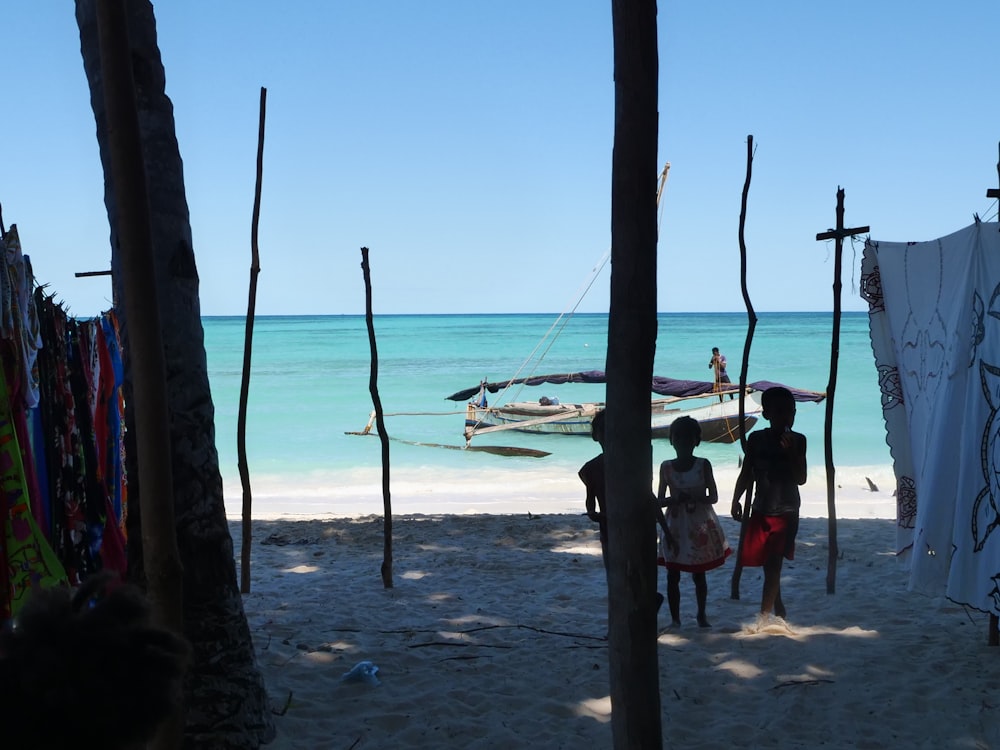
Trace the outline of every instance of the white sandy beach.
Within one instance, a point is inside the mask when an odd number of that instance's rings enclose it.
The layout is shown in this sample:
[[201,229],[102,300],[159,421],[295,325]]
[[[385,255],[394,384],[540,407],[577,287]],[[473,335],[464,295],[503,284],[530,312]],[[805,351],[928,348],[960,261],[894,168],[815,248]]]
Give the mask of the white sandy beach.
[[[540,493],[526,510],[509,487],[480,485],[433,496],[394,489],[393,555],[393,589],[382,587],[383,524],[380,515],[365,514],[382,500],[362,492],[337,504],[335,516],[311,512],[297,516],[259,499],[252,545],[252,592],[244,597],[245,607],[276,716],[278,736],[272,748],[568,748],[612,746],[607,655],[607,595],[596,527],[583,514],[580,486],[569,484]],[[986,647],[987,615],[906,591],[906,572],[896,559],[891,470],[881,473],[867,471],[879,489],[873,493],[859,472],[837,474],[840,555],[835,596],[826,594],[827,548],[826,491],[822,470],[813,473],[804,490],[803,517],[795,561],[786,564],[782,582],[790,628],[753,633],[761,586],[760,569],[744,569],[739,601],[729,598],[733,562],[709,574],[709,629],[694,624],[694,593],[688,576],[682,580],[682,628],[672,629],[665,609],[659,616],[659,673],[665,747],[1000,748],[1000,650]],[[379,686],[340,678],[363,659],[378,666]],[[440,500],[449,513],[418,515],[413,509],[437,507]],[[738,536],[736,523],[722,516],[732,545]],[[231,524],[239,558],[239,523]],[[725,489],[719,511],[729,508]]]

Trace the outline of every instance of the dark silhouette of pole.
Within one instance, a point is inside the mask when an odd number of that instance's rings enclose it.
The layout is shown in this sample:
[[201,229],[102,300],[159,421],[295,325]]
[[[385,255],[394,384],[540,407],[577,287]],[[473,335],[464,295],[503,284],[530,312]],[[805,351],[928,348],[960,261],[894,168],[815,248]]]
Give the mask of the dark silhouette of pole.
[[652,450],[650,427],[650,391],[657,332],[656,280],[657,250],[658,45],[655,0],[612,0],[614,87],[614,131],[611,178],[611,271],[606,363],[606,437],[605,452],[609,562],[608,585],[608,662],[614,750],[649,750],[662,748],[662,737],[656,617],[656,546],[649,529],[655,528],[655,501],[651,492]]
[[237,427],[237,443],[238,465],[242,488],[241,590],[244,594],[250,592],[250,563],[252,532],[252,495],[246,451],[246,418],[255,312],[257,281],[260,269],[259,261],[258,232],[261,193],[266,104],[266,88],[261,87],[260,94],[258,146],[257,152],[255,197],[252,215],[251,234],[251,263],[243,365]]
[[[741,262],[740,268],[741,278],[741,290],[747,312],[748,326],[743,353],[739,383],[739,418],[738,426],[741,448],[745,457],[747,448],[745,414],[745,398],[750,350],[757,319],[749,294],[747,284],[747,251],[745,241],[745,225],[749,191],[752,174],[753,148],[753,134],[747,136],[747,160],[745,181],[742,194],[738,236]],[[747,485],[745,511],[742,517],[736,559],[731,581],[731,598],[736,600],[740,599],[739,588],[742,572],[741,555],[749,519],[754,486],[752,482]]]
[[[988,637],[987,641],[989,646],[1000,646],[1000,619],[996,613],[990,613],[988,619]],[[995,188],[987,189],[986,196],[989,198],[1000,199],[1000,189]],[[998,180],[1000,180],[1000,157],[998,157],[997,169],[998,175]],[[998,145],[998,152],[1000,152],[1000,145]]]
[[366,321],[369,337],[371,356],[370,378],[369,387],[375,413],[376,427],[381,442],[382,484],[384,511],[384,542],[383,561],[380,570],[384,588],[393,588],[392,539],[392,522],[390,482],[389,439],[385,426],[383,409],[377,386],[378,370],[378,360],[376,340],[373,321],[370,267],[368,257],[369,251],[368,247],[361,247],[362,264],[366,294]]
[[[129,337],[133,379],[132,406],[135,417],[135,439],[141,499],[141,538],[148,593],[157,622],[178,634],[183,634],[182,569],[175,529],[171,441],[165,362],[156,289],[149,196],[141,139],[124,0],[99,0],[96,7],[104,96],[109,134],[111,170],[117,203],[124,305],[131,332]],[[181,747],[184,725],[182,712],[176,712],[163,725],[150,745],[157,750]]]
[[835,471],[833,459],[832,436],[832,426],[839,356],[839,347],[841,316],[842,266],[843,238],[869,232],[869,226],[850,228],[844,228],[844,190],[838,187],[836,212],[837,220],[836,228],[816,235],[817,241],[835,239],[833,298],[833,327],[832,331],[830,372],[826,395],[826,405],[824,439],[828,511],[828,527],[829,543],[827,581],[827,594],[835,594],[836,564],[838,553],[835,496]]

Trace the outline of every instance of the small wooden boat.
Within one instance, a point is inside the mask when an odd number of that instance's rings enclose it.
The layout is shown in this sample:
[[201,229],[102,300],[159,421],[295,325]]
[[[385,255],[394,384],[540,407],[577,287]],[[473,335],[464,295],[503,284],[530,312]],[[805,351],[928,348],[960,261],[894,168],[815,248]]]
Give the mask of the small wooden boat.
[[[507,429],[543,434],[591,435],[591,422],[595,414],[604,408],[604,402],[543,404],[535,402],[514,402],[501,407],[479,407],[473,403],[467,404],[466,425],[466,438]],[[735,398],[693,407],[684,399],[653,399],[651,403],[651,438],[669,438],[671,423],[680,416],[690,416],[701,424],[703,442],[731,443],[739,439],[739,402]],[[748,431],[754,426],[761,412],[761,404],[748,393],[744,405],[744,423]]]
[[[538,376],[497,383],[482,382],[479,387],[463,390],[446,398],[453,400],[463,400],[475,397],[466,407],[465,436],[468,442],[475,436],[505,430],[512,430],[544,434],[590,435],[592,418],[606,405],[602,402],[566,403],[545,397],[536,402],[526,401],[512,402],[499,406],[488,406],[486,394],[498,392],[514,384],[534,385],[571,383],[604,383],[604,372],[592,371]],[[702,442],[732,443],[739,440],[740,406],[738,386],[720,388],[716,383],[673,379],[656,376],[653,380],[651,391],[666,398],[652,398],[650,406],[650,433],[652,438],[669,438],[671,423],[681,416],[691,416],[702,426]],[[743,423],[747,432],[755,425],[763,410],[756,393],[778,384],[768,381],[757,381],[748,385],[743,401]],[[826,394],[790,388],[797,401],[821,401]]]
[[[669,438],[671,423],[680,416],[688,416],[699,422],[702,430],[702,441],[712,443],[732,443],[738,441],[740,436],[739,423],[740,411],[738,398],[727,398],[723,401],[715,401],[699,406],[691,406],[688,400],[659,399],[651,401],[651,437],[656,438]],[[744,412],[743,423],[747,432],[755,425],[762,411],[761,405],[752,392],[744,395]]]

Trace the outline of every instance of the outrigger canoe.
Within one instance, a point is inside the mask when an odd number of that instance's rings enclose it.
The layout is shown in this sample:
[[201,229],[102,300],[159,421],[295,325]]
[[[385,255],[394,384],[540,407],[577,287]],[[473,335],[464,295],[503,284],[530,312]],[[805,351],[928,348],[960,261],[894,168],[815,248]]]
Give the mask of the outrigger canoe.
[[[529,385],[606,382],[603,371],[592,370],[573,373],[543,375],[494,383],[483,381],[479,386],[460,391],[446,398],[455,401],[474,399],[466,405],[465,436],[468,442],[475,436],[503,430],[509,430],[545,434],[590,435],[592,418],[605,407],[603,402],[566,403],[545,397],[535,401],[510,402],[501,406],[489,406],[487,393],[497,393],[513,385]],[[669,438],[670,426],[679,416],[691,416],[702,426],[702,442],[732,443],[739,439],[740,407],[738,386],[720,387],[711,382],[683,380],[654,376],[650,391],[664,398],[651,398],[650,411],[650,429],[652,438]],[[757,381],[748,385],[743,404],[745,430],[750,431],[763,411],[756,394],[778,384],[770,381]],[[822,393],[789,388],[797,401],[821,401],[826,395]]]

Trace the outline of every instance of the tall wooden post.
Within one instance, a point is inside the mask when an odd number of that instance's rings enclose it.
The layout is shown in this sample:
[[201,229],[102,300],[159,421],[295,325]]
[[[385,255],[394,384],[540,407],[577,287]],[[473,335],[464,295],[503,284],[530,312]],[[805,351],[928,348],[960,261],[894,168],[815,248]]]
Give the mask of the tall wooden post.
[[260,208],[266,107],[266,88],[261,87],[260,96],[256,182],[251,227],[251,261],[247,317],[245,323],[245,342],[237,427],[238,468],[241,479],[242,494],[241,577],[240,581],[241,593],[250,593],[250,567],[252,532],[252,494],[246,450],[246,421],[256,300],[257,278],[260,270],[258,240],[258,232]]
[[611,197],[611,234],[612,254],[607,351],[605,460],[609,546],[608,657],[614,750],[660,750],[662,742],[655,593],[656,589],[655,506],[651,490],[652,464],[649,401],[657,329],[656,314],[656,182],[658,134],[658,69],[656,0],[612,0],[615,105]]
[[[988,620],[988,637],[987,642],[989,646],[1000,646],[1000,619],[996,613],[990,613]],[[986,195],[989,198],[1000,199],[1000,189],[993,188],[987,190]],[[1000,181],[1000,157],[998,157],[997,169],[998,175],[998,181]],[[998,152],[1000,152],[1000,145],[998,145]]]
[[[743,455],[746,455],[747,445],[745,415],[745,398],[750,350],[757,320],[756,314],[750,298],[747,283],[747,253],[745,241],[745,228],[749,190],[752,176],[753,146],[753,134],[747,135],[747,154],[746,175],[742,194],[738,236],[741,262],[741,288],[748,319],[748,326],[743,353],[739,383],[739,404],[738,431]],[[753,483],[748,486],[746,493],[745,511],[740,526],[740,532],[735,565],[731,580],[731,598],[737,601],[740,597],[739,589],[742,570],[741,557],[748,524],[753,496]]]
[[835,239],[835,264],[833,290],[833,323],[829,382],[827,386],[824,443],[827,488],[829,544],[827,580],[827,594],[835,594],[836,564],[838,553],[835,499],[835,474],[832,445],[832,425],[839,355],[839,347],[841,312],[842,268],[843,238],[869,232],[869,226],[850,228],[844,228],[844,190],[838,187],[836,212],[837,220],[836,229],[817,234],[816,241]]
[[371,359],[369,388],[374,410],[377,430],[381,445],[383,504],[384,508],[383,543],[383,559],[380,570],[384,588],[393,588],[392,533],[392,517],[390,488],[389,437],[385,428],[383,408],[377,386],[378,376],[378,361],[377,346],[373,319],[371,278],[369,260],[369,248],[362,246],[361,251],[366,303],[366,321],[370,343]]
[[[182,585],[182,565],[176,538],[170,432],[170,418],[160,317],[156,291],[149,195],[141,138],[124,0],[99,0],[96,9],[105,105],[109,132],[112,177],[117,201],[124,306],[131,331],[130,340],[138,472],[141,488],[141,537],[148,593],[157,622],[180,635],[184,632]],[[182,746],[184,722],[183,711],[177,711],[166,720],[149,746],[158,750],[171,750]]]

